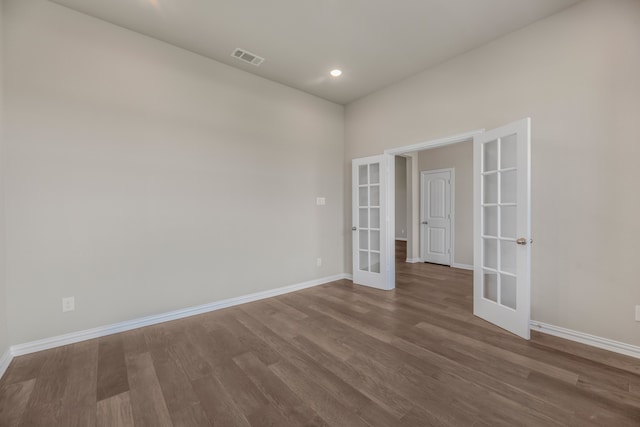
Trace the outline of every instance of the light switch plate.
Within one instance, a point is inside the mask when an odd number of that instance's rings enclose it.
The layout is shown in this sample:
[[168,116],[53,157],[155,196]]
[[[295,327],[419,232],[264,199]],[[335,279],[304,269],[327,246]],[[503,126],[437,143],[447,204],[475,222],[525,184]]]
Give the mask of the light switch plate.
[[326,199],[323,197],[317,197],[316,200],[316,204],[319,206],[325,205],[326,203]]
[[640,305],[636,305],[635,310],[635,319],[636,321],[640,321]]

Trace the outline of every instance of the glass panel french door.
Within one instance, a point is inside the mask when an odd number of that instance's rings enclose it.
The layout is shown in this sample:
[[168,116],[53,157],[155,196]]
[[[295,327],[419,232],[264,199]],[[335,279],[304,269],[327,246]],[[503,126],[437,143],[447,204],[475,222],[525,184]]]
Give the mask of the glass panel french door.
[[530,118],[483,133],[474,138],[474,314],[529,340],[530,302]]
[[388,290],[387,275],[388,270],[385,238],[387,232],[386,175],[387,159],[383,156],[374,156],[353,160],[352,173],[353,196],[352,200],[353,216],[352,230],[353,234],[353,279],[354,283]]

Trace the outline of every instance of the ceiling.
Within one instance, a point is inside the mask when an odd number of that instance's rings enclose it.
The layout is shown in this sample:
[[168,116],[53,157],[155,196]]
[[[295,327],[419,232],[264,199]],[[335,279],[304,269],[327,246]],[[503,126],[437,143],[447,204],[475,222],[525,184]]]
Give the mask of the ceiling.
[[[345,104],[561,10],[580,0],[268,0],[50,0],[62,5],[252,73],[340,104]],[[230,55],[237,47],[266,58],[259,67],[235,59]],[[344,74],[338,78],[329,77],[329,71],[335,68],[343,69]]]

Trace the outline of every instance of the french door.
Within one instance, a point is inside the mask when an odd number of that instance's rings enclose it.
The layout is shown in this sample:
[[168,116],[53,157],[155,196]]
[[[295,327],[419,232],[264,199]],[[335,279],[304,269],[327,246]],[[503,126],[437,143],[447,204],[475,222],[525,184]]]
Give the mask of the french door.
[[387,189],[388,177],[393,170],[392,156],[380,155],[366,158],[354,159],[352,163],[352,230],[353,252],[353,283],[383,289],[393,289],[395,285],[395,270],[394,265],[390,265],[390,255],[389,251],[393,249],[388,246],[390,235],[388,237],[390,216]]
[[488,131],[474,137],[474,314],[509,331],[526,339],[530,339],[530,245],[531,241],[530,218],[530,119],[525,119],[499,128]]

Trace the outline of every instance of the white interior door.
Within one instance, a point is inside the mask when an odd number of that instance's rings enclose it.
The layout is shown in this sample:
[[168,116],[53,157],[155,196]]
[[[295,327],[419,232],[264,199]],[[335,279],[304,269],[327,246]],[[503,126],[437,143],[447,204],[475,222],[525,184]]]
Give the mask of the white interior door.
[[474,314],[526,339],[530,337],[530,202],[530,119],[526,119],[489,131],[474,137]]
[[383,289],[392,289],[395,284],[393,266],[389,265],[391,248],[387,248],[387,242],[393,241],[387,234],[393,231],[390,225],[390,219],[393,215],[389,213],[387,186],[389,170],[393,168],[393,157],[381,155],[366,158],[354,159],[352,163],[352,201],[353,267],[353,283]]
[[447,265],[451,265],[451,170],[441,170],[439,171],[427,171],[421,173],[421,202],[420,211],[421,255],[422,261]]

